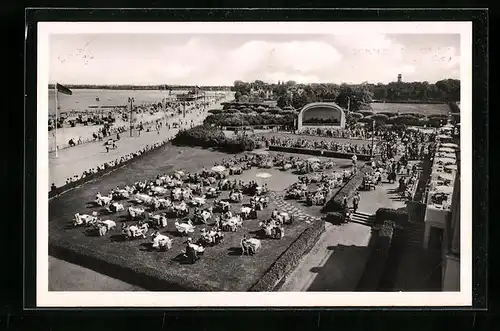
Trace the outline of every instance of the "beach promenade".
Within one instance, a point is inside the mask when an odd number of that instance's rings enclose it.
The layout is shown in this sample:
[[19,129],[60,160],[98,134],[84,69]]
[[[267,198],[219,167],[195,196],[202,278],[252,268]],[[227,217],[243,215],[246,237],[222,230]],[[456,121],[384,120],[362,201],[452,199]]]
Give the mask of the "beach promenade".
[[[121,139],[117,142],[118,148],[107,152],[103,145],[104,141],[88,143],[65,149],[59,151],[57,158],[54,152],[49,153],[49,186],[53,183],[58,187],[66,183],[67,178],[82,174],[86,170],[117,159],[126,155],[137,151],[143,148],[147,145],[151,145],[174,137],[180,128],[173,128],[169,129],[164,125],[160,130],[159,134],[154,130],[147,132],[143,131],[139,136],[138,132],[134,130],[132,138],[128,130],[119,135]],[[221,102],[228,101],[223,99],[205,109],[193,110],[184,118],[180,115],[168,118],[168,123],[178,122],[182,120],[181,128],[187,128],[191,125],[191,120],[194,125],[201,124],[208,114],[208,109],[219,108]]]

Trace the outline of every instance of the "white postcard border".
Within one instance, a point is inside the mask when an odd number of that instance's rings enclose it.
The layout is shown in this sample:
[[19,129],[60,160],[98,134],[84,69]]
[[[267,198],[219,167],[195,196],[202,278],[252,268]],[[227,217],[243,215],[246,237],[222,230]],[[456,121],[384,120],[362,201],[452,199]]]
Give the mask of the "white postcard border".
[[[277,307],[313,307],[317,306],[330,307],[423,306],[472,306],[472,22],[466,22],[257,22],[166,22],[160,23],[144,22],[41,22],[38,24],[37,67],[37,132],[37,260],[36,301],[38,307],[217,307],[256,307],[260,306]],[[387,34],[396,32],[400,34],[421,34],[456,33],[461,35],[460,67],[461,73],[461,224],[461,264],[460,269],[461,281],[460,292],[316,292],[261,292],[257,293],[237,292],[57,292],[48,290],[48,210],[47,189],[49,185],[48,172],[48,133],[47,129],[48,115],[49,39],[50,34],[95,34],[99,33],[114,34],[187,34],[192,33],[215,34],[243,34],[247,33],[256,34],[327,34],[326,31],[332,31],[336,34],[367,34]]]

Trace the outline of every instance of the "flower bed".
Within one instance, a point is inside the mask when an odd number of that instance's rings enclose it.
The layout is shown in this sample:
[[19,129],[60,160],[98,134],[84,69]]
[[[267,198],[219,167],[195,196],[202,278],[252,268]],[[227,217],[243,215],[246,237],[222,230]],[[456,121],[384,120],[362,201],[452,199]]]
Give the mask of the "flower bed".
[[[284,147],[271,145],[268,150],[274,151],[292,153],[311,155],[328,157],[344,159],[350,159],[355,154],[351,153],[345,153],[333,151],[324,150],[316,149],[301,148],[291,147]],[[358,160],[365,161],[371,160],[369,155],[356,154]]]
[[315,244],[325,229],[325,224],[324,220],[318,220],[313,223],[299,235],[297,239],[290,246],[275,262],[259,280],[251,287],[249,291],[269,291],[278,290],[284,279],[297,266],[303,256],[309,252]]

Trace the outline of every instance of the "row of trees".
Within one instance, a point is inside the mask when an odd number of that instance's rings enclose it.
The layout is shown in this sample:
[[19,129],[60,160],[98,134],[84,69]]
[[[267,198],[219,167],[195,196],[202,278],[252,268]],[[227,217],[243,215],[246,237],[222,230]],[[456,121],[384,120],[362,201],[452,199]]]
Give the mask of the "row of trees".
[[307,103],[323,101],[333,101],[345,108],[355,111],[366,109],[371,109],[370,103],[374,101],[395,102],[417,102],[426,103],[437,102],[441,103],[455,102],[460,100],[460,81],[455,79],[444,79],[432,84],[425,82],[392,82],[388,84],[371,84],[367,83],[357,84],[298,84],[294,81],[280,82],[276,84],[269,84],[259,80],[250,83],[237,80],[231,89],[235,92],[235,97],[238,101],[242,100],[247,101],[251,98],[264,98],[266,91],[270,91],[281,108],[291,106],[297,109],[302,107]]

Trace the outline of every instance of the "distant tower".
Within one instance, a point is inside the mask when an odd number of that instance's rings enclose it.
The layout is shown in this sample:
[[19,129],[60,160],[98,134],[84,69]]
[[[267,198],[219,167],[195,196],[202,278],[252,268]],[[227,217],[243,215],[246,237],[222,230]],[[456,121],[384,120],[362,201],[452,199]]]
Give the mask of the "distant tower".
[[402,82],[402,74],[398,74],[398,80],[397,80],[399,83]]

